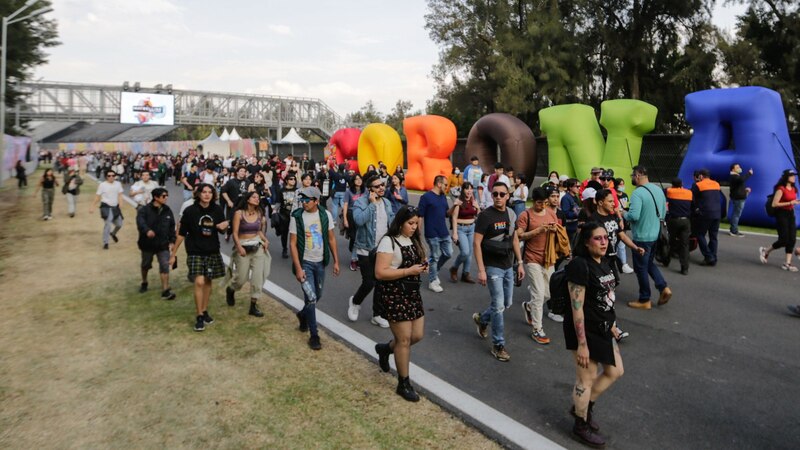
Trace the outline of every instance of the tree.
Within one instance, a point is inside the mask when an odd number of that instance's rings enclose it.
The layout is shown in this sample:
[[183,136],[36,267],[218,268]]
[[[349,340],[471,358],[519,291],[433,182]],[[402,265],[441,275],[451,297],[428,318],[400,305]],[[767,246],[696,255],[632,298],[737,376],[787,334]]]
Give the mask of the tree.
[[395,129],[404,140],[403,123],[404,119],[410,116],[417,115],[421,112],[410,113],[413,104],[411,101],[399,99],[390,113],[385,117],[385,123]]
[[364,124],[377,123],[383,123],[384,121],[383,115],[375,107],[374,103],[370,98],[366,104],[359,109],[359,111],[347,114],[345,118],[345,122],[350,123]]
[[[9,25],[7,29],[8,46],[2,41],[4,52],[7,46],[6,97],[6,106],[10,109],[15,107],[22,99],[22,94],[17,88],[15,84],[29,79],[35,67],[47,62],[46,48],[59,45],[56,21],[41,15],[15,24]],[[7,17],[20,8],[25,4],[26,0],[7,0],[0,3],[0,16]],[[22,13],[20,17],[39,8],[49,7],[52,3],[48,0],[40,0],[32,7]],[[12,130],[14,124],[11,115],[6,116],[6,130]],[[18,133],[23,130],[14,130]]]

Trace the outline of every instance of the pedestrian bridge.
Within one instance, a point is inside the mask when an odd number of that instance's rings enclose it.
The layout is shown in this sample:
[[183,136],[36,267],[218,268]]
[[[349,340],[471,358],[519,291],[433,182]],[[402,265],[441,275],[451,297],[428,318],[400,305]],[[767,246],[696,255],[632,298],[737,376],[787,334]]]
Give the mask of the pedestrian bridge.
[[19,83],[20,90],[28,94],[13,112],[20,119],[44,121],[120,123],[120,93],[125,90],[147,93],[170,94],[175,96],[175,125],[210,125],[232,127],[259,127],[276,129],[278,141],[283,137],[284,131],[290,128],[307,129],[327,139],[339,128],[344,126],[344,120],[323,101],[313,98],[288,97],[267,95],[243,94],[172,89],[170,85],[164,87],[160,85],[150,88],[137,86],[107,85],[39,81]]

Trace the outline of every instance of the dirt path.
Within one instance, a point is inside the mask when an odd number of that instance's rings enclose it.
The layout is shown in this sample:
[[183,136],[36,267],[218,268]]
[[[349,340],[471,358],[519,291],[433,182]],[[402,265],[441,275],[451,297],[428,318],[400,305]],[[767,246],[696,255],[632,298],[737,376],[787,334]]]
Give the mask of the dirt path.
[[[106,251],[101,249],[102,224],[97,213],[88,213],[95,185],[88,180],[78,201],[78,216],[68,218],[64,196],[57,192],[52,222],[39,221],[41,204],[31,188],[19,194],[15,188],[0,189],[0,194],[0,274],[0,448],[126,448],[187,447],[244,448],[267,447],[296,448],[493,448],[497,445],[425,399],[417,405],[407,403],[394,394],[395,379],[379,372],[376,365],[323,334],[323,351],[314,353],[306,347],[306,337],[297,331],[293,313],[269,298],[261,302],[266,319],[249,318],[244,305],[227,308],[217,282],[210,311],[217,321],[204,333],[192,333],[193,304],[184,266],[172,274],[172,285],[178,294],[176,302],[161,301],[156,288],[145,294],[138,294],[138,252],[136,248],[135,211],[127,206],[122,210],[126,218],[119,242]],[[150,286],[158,286],[155,274],[151,274]]]

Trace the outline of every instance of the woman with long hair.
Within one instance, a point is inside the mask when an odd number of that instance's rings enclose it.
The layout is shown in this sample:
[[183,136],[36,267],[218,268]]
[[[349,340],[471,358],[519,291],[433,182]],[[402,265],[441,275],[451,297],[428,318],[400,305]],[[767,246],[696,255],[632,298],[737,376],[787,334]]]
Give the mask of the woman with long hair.
[[797,172],[792,169],[786,169],[774,188],[774,194],[772,202],[777,223],[778,240],[773,243],[771,247],[759,247],[759,253],[760,259],[763,264],[767,263],[769,255],[772,251],[781,247],[785,247],[785,261],[781,268],[791,272],[797,272],[798,268],[792,264],[792,255],[795,251],[796,237],[796,223],[794,209],[800,201],[797,196],[798,189],[796,184]]
[[285,180],[285,185],[278,190],[275,205],[273,205],[274,210],[279,214],[279,220],[272,225],[276,228],[276,233],[280,236],[282,248],[282,258],[286,259],[289,257],[288,250],[288,241],[290,214],[294,210],[296,201],[297,181],[295,174],[290,174]]
[[268,250],[269,242],[266,236],[266,218],[261,204],[262,200],[260,195],[256,190],[245,194],[237,205],[233,215],[232,234],[234,245],[226,287],[226,301],[229,306],[235,306],[235,292],[241,289],[249,281],[251,291],[249,315],[262,318],[264,314],[258,309],[257,302],[262,296],[262,287],[269,271]]
[[394,175],[398,176],[402,182],[400,183],[404,183],[405,175],[404,169],[402,165],[403,164],[398,164],[394,173]]
[[355,174],[348,183],[349,187],[345,194],[345,198],[343,204],[343,210],[342,214],[344,227],[349,240],[349,250],[351,253],[350,270],[354,271],[358,270],[358,258],[356,252],[353,251],[355,238],[356,225],[352,213],[351,205],[366,192],[363,180],[360,174]]
[[474,196],[475,190],[470,182],[464,182],[461,186],[461,192],[459,197],[454,203],[454,207],[451,218],[452,224],[452,237],[454,241],[459,248],[459,254],[456,258],[450,270],[451,281],[458,282],[458,269],[463,266],[461,281],[471,284],[475,283],[470,274],[474,241],[474,237],[475,221],[478,214],[481,210],[479,202]]
[[375,266],[375,276],[377,280],[375,297],[382,305],[383,315],[389,322],[393,337],[388,343],[375,345],[375,350],[379,357],[379,365],[382,371],[386,372],[390,371],[389,356],[393,352],[398,375],[397,394],[409,401],[415,402],[420,399],[409,380],[410,347],[420,341],[424,334],[424,312],[420,290],[420,274],[426,271],[425,252],[420,236],[419,227],[419,219],[416,207],[402,206],[390,225],[386,234],[378,243]]
[[397,174],[391,175],[391,182],[386,191],[386,197],[391,203],[395,215],[401,207],[408,204],[408,193],[406,189],[402,184],[401,178]]
[[267,184],[263,173],[259,171],[253,175],[253,183],[249,185],[249,190],[257,193],[259,197],[259,204],[262,209],[267,207],[270,194],[270,190]]
[[40,189],[42,193],[43,213],[42,220],[52,220],[52,209],[55,193],[55,187],[60,186],[54,174],[53,169],[46,169],[39,182],[34,195],[36,195]]
[[[616,319],[614,307],[616,298],[614,290],[619,280],[605,257],[609,243],[608,235],[604,227],[594,222],[587,222],[580,230],[573,260],[567,265],[566,274],[570,303],[563,325],[566,348],[572,351],[576,366],[576,382],[572,392],[573,407],[570,412],[575,418],[573,433],[582,443],[598,448],[605,445],[605,438],[599,434],[599,426],[593,419],[593,408],[596,401],[624,372],[623,361],[612,330]],[[602,371],[597,373],[601,365]]]
[[217,192],[212,185],[201,183],[196,188],[194,194],[195,202],[184,210],[177,228],[177,238],[172,250],[169,262],[170,266],[174,265],[178,250],[185,239],[187,257],[188,277],[194,284],[194,297],[197,315],[194,330],[200,332],[205,330],[205,325],[213,324],[214,320],[208,313],[208,307],[214,278],[219,278],[225,276],[225,270],[220,251],[219,232],[228,230],[228,223],[222,209],[217,202]]
[[518,218],[525,210],[529,192],[524,175],[518,174],[513,178],[514,185],[511,197],[510,204]]

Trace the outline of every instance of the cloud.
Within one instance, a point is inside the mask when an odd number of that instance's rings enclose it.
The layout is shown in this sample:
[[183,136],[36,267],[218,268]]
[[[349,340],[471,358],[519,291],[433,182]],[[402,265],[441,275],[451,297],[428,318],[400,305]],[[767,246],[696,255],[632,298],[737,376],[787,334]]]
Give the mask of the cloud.
[[272,32],[276,34],[283,35],[291,35],[292,31],[290,27],[285,25],[270,24],[267,28]]

